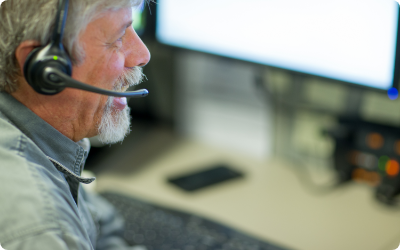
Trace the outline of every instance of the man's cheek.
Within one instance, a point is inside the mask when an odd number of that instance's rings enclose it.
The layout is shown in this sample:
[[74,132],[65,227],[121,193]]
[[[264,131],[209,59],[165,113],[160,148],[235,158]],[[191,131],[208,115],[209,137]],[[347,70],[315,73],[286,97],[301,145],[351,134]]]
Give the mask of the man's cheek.
[[119,75],[124,71],[125,67],[125,58],[123,54],[124,53],[114,53],[111,57],[109,63],[110,70],[113,72],[117,75]]

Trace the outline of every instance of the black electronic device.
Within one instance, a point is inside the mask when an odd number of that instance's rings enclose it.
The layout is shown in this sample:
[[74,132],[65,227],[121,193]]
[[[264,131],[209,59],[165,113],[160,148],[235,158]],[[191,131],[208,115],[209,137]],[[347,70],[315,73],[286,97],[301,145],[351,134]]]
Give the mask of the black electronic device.
[[336,141],[334,156],[335,164],[335,168],[338,174],[340,182],[345,182],[351,180],[367,183],[376,188],[376,195],[377,199],[387,204],[394,204],[396,196],[400,193],[400,132],[399,128],[359,120],[345,119],[341,118],[339,126],[335,129],[328,132]]
[[222,164],[207,169],[177,177],[169,178],[167,181],[187,191],[194,191],[213,185],[233,179],[240,178],[244,176],[242,173],[227,166]]
[[62,39],[68,11],[69,0],[59,0],[58,10],[57,12],[54,30],[49,44],[45,46],[34,49],[28,56],[24,66],[24,74],[25,78],[32,88],[40,94],[49,95],[53,95],[59,93],[67,87],[79,89],[105,95],[121,97],[129,97],[133,98],[138,97],[143,97],[148,95],[148,91],[145,89],[127,92],[119,92],[98,88],[75,80],[71,78],[72,72],[72,64],[68,55],[65,51],[62,43]]

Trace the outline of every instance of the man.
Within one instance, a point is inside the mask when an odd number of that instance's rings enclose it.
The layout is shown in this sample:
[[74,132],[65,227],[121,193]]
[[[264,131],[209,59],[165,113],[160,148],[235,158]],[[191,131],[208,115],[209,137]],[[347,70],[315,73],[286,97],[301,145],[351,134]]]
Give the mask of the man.
[[[87,138],[97,135],[103,142],[112,143],[122,140],[129,131],[129,109],[124,98],[115,98],[79,90],[68,88],[55,96],[47,96],[36,93],[26,81],[22,69],[29,54],[34,48],[48,44],[54,24],[58,0],[7,0],[1,3],[0,12],[0,245],[6,249],[127,249],[120,235],[121,221],[114,214],[113,208],[102,199],[84,191],[81,183],[90,183],[93,179],[80,177],[90,146]],[[124,92],[130,85],[139,84],[142,76],[141,67],[147,64],[150,59],[149,51],[132,28],[132,7],[138,6],[142,0],[70,0],[68,15],[65,30],[63,44],[73,63],[72,78],[97,87]]]

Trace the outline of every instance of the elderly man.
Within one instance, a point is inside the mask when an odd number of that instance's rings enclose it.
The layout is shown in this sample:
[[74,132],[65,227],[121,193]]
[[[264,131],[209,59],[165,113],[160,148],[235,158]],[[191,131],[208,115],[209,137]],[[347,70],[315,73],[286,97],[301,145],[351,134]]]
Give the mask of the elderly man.
[[[129,110],[126,104],[126,98],[116,98],[75,89],[68,88],[58,94],[51,96],[39,94],[25,80],[23,69],[28,56],[35,48],[46,45],[49,41],[55,23],[58,0],[6,0],[1,4],[0,11],[0,245],[8,250],[24,249],[125,249],[126,245],[119,236],[121,221],[114,215],[113,208],[101,198],[85,192],[80,186],[93,180],[89,178],[84,178],[80,176],[90,146],[87,138],[97,135],[103,142],[110,143],[121,141],[130,130]],[[70,0],[63,44],[73,63],[72,70],[72,78],[90,85],[110,90],[123,91],[129,86],[140,82],[142,75],[141,67],[147,64],[150,59],[149,51],[132,28],[132,8],[139,5],[142,0]]]

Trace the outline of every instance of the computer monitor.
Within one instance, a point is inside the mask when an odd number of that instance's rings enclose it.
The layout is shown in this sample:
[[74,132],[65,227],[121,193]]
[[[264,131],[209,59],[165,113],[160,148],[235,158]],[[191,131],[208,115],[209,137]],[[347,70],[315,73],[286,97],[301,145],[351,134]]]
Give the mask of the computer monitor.
[[302,73],[324,77],[376,89],[387,90],[398,83],[398,60],[400,51],[398,48],[399,4],[393,0],[336,0],[332,1],[308,0],[158,0],[156,38],[162,43],[169,45],[280,68]]

